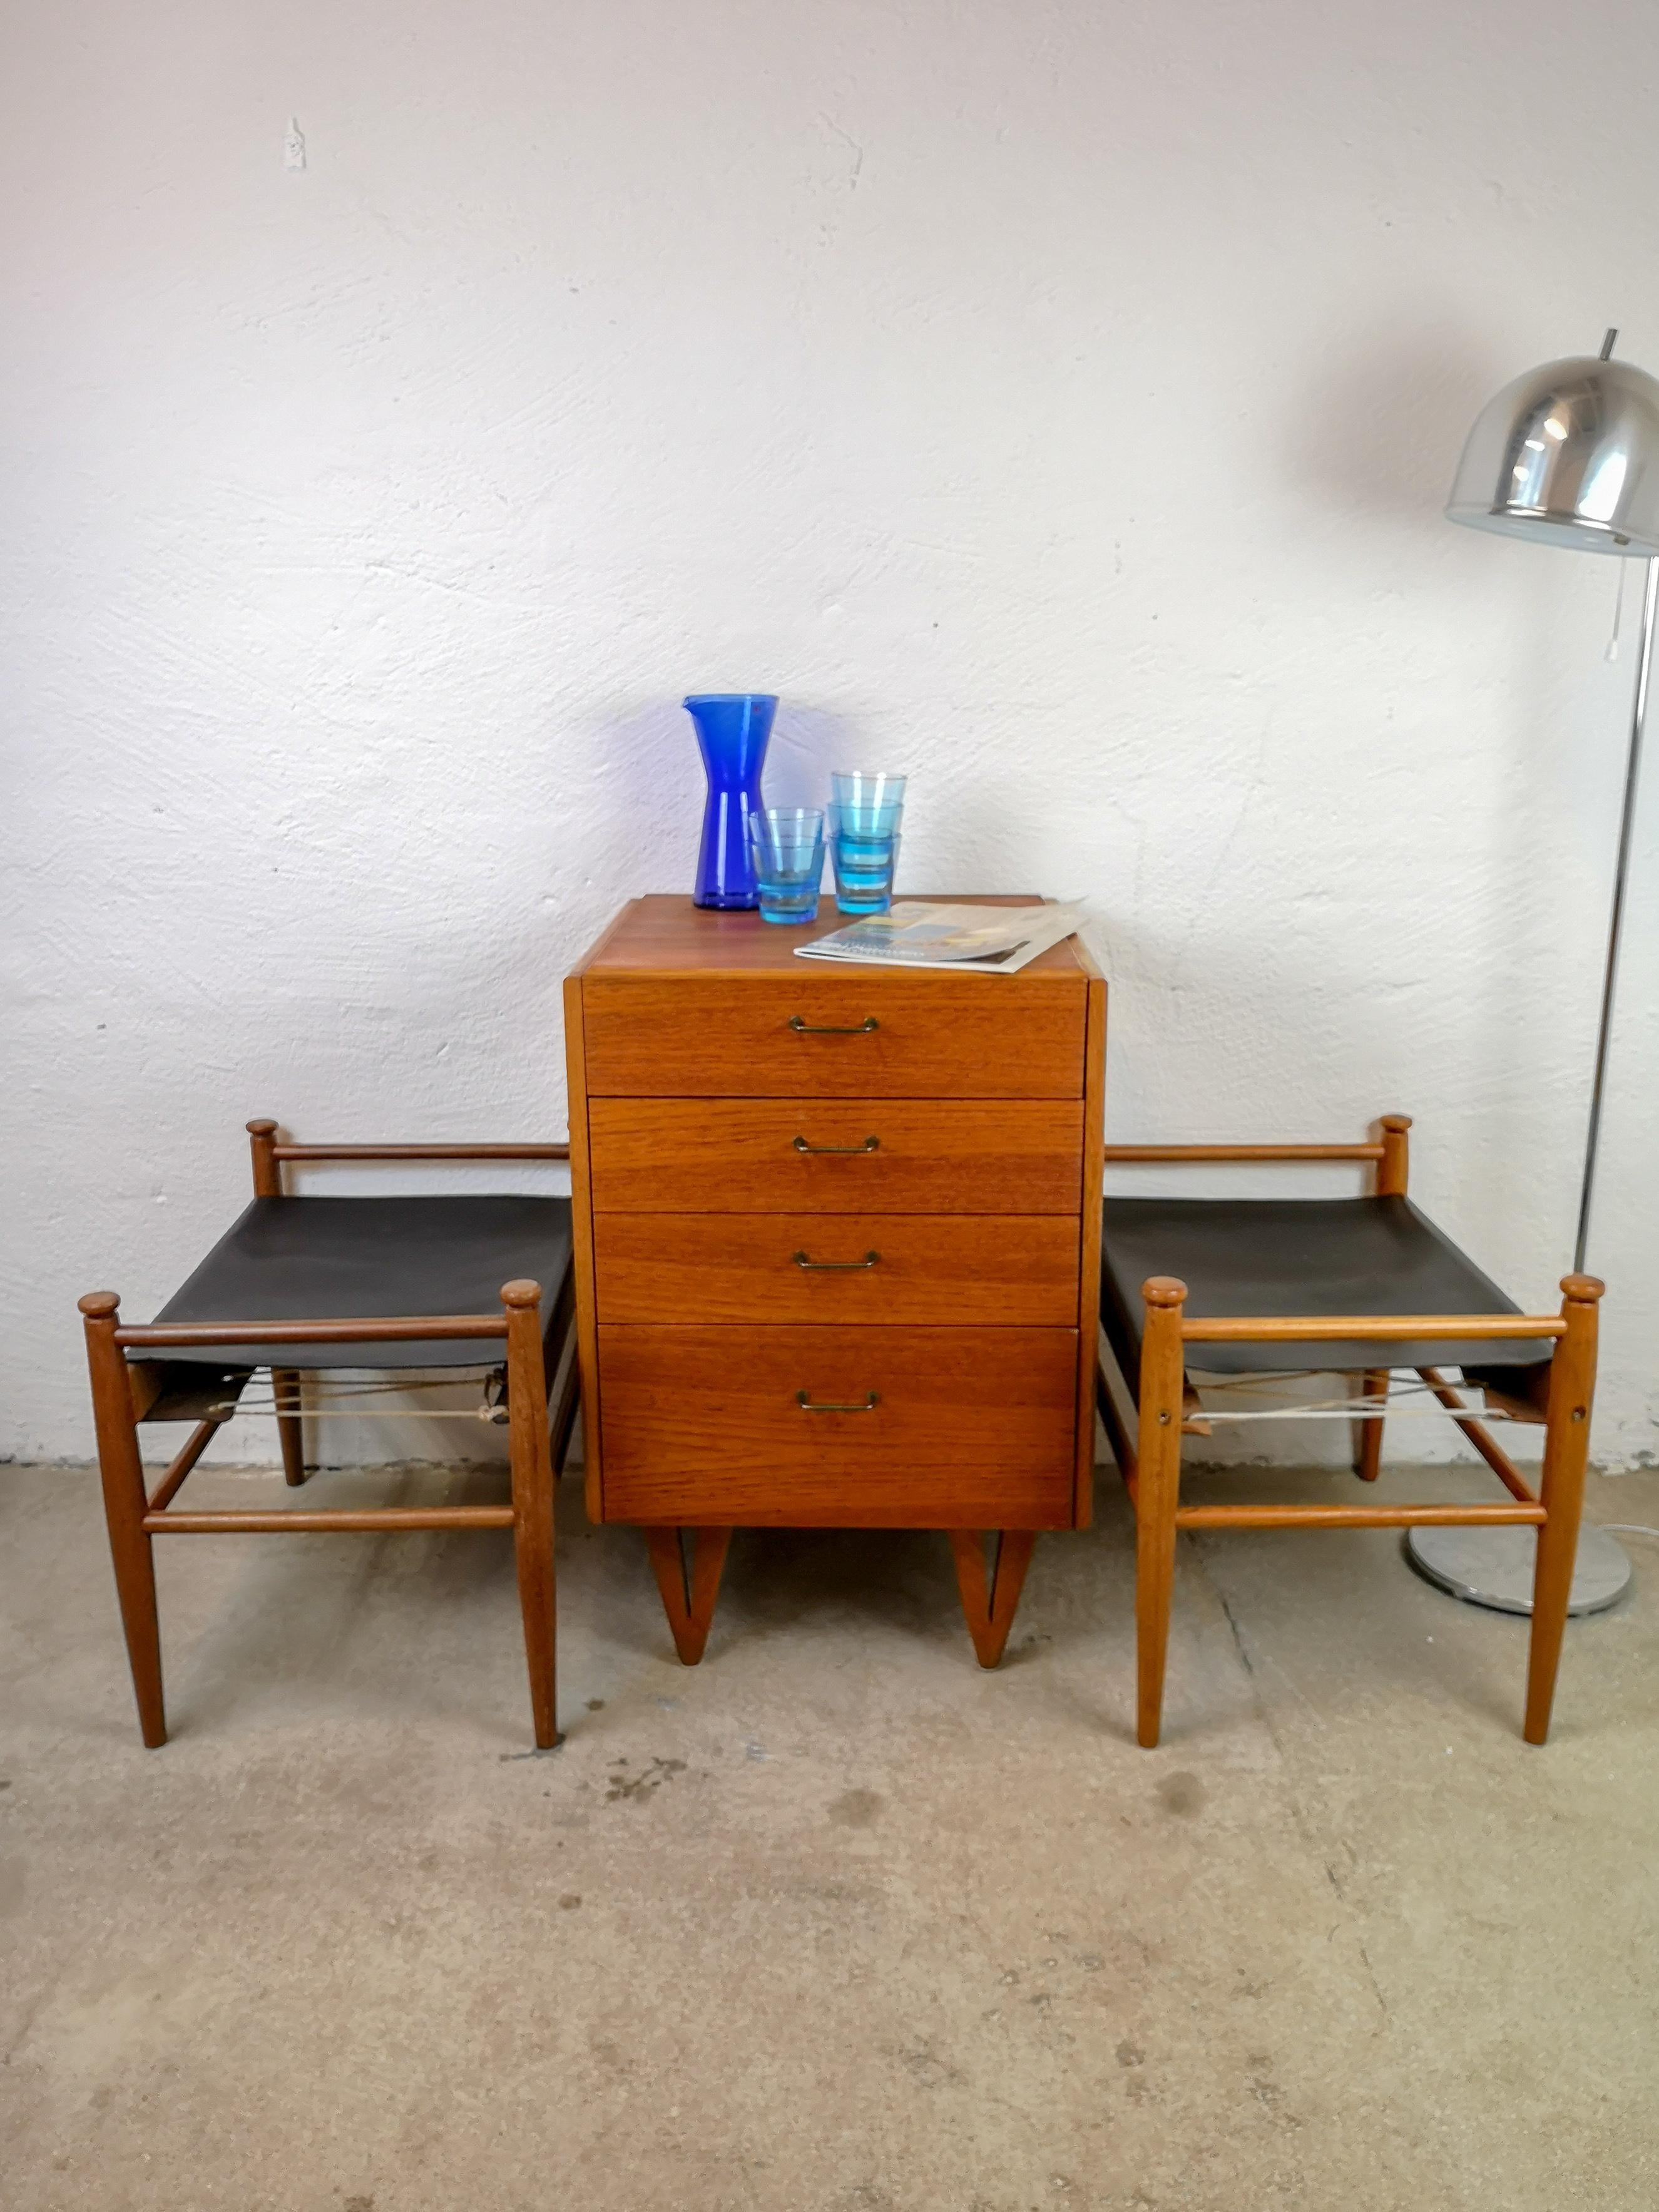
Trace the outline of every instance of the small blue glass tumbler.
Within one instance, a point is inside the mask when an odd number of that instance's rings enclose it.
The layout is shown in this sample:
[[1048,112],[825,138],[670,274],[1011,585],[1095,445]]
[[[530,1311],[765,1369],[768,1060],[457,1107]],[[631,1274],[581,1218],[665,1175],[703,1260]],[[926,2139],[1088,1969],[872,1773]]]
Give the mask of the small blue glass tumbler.
[[718,909],[753,909],[758,902],[748,830],[748,815],[759,808],[761,774],[777,702],[775,695],[691,695],[683,701],[696,728],[708,786],[693,898],[696,907]]
[[855,915],[884,913],[890,908],[907,777],[882,772],[841,771],[832,773],[831,842],[840,911]]
[[823,811],[811,809],[757,809],[750,815],[750,840],[758,890],[759,912],[763,922],[789,925],[809,923],[817,918],[824,850]]
[[896,828],[902,810],[894,810],[891,830],[872,830],[859,827],[856,817],[849,827],[848,808],[832,807],[830,811],[831,852],[833,855],[839,910],[848,915],[862,915],[886,913],[891,906],[894,878],[901,842]]

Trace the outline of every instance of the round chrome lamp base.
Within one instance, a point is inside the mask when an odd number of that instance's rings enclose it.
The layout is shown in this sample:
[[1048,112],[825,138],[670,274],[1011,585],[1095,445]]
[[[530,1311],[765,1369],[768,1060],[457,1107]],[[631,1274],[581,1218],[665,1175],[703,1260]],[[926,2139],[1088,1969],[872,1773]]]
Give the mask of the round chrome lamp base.
[[[1530,1615],[1537,1532],[1531,1527],[1428,1526],[1409,1529],[1404,1548],[1410,1564],[1431,1583],[1460,1600],[1508,1613]],[[1623,1595],[1632,1577],[1630,1559],[1614,1538],[1587,1522],[1581,1528],[1568,1614],[1587,1614],[1610,1607]]]

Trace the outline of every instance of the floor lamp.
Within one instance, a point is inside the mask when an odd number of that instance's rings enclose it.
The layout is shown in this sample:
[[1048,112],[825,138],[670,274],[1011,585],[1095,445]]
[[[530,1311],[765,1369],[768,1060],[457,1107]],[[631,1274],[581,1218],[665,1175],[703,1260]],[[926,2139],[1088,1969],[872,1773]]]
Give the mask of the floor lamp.
[[[1585,1265],[1641,750],[1659,598],[1659,380],[1612,357],[1618,332],[1609,329],[1598,356],[1556,360],[1519,377],[1487,404],[1468,436],[1445,513],[1454,522],[1563,549],[1647,562],[1627,762],[1573,1266],[1581,1273]],[[1534,1531],[1518,1528],[1412,1530],[1407,1544],[1413,1563],[1432,1581],[1460,1597],[1510,1612],[1529,1613]],[[1630,1579],[1630,1563],[1613,1538],[1586,1524],[1582,1532],[1571,1611],[1589,1612],[1614,1601]]]

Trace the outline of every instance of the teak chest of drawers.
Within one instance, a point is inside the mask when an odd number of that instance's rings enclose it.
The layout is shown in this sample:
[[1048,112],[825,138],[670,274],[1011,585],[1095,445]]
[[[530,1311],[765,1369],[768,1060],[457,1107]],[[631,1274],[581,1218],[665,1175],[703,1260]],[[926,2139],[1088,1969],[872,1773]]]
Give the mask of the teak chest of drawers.
[[565,985],[577,1297],[590,1517],[643,1526],[681,1658],[700,1657],[733,1526],[927,1528],[951,1532],[965,1612],[985,1664],[1000,1656],[1036,1532],[1080,1527],[1089,1518],[1099,1271],[1105,983],[1077,939],[1048,951],[1014,978],[805,963],[793,947],[841,918],[799,931],[657,895],[630,902]]

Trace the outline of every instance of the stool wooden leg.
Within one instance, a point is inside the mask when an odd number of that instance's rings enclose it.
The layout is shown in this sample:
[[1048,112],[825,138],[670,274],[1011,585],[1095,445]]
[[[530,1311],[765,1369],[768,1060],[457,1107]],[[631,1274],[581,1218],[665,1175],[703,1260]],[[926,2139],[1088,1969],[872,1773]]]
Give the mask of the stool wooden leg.
[[647,1526],[644,1529],[652,1566],[680,1662],[688,1666],[698,1665],[703,1655],[732,1531],[728,1526],[683,1528],[677,1526]]
[[118,1296],[107,1291],[88,1294],[78,1302],[84,1321],[103,1495],[117,1588],[143,1743],[157,1748],[167,1741],[152,1540],[142,1528],[147,1499],[127,1364],[116,1340]]
[[[285,1480],[289,1486],[299,1486],[306,1481],[299,1380],[293,1371],[271,1369],[271,1379],[277,1413],[276,1425]],[[253,1185],[256,1197],[276,1198],[283,1194],[283,1172],[274,1151],[278,1125],[274,1119],[261,1117],[246,1124],[250,1137]],[[283,1409],[293,1407],[291,1414]]]
[[556,1730],[556,1611],[554,1492],[538,1285],[531,1280],[516,1280],[505,1285],[500,1294],[507,1316],[507,1387],[515,1553],[537,1747],[551,1748],[562,1741]]
[[998,1666],[1004,1654],[1034,1546],[1036,1532],[1028,1530],[996,1531],[996,1553],[988,1574],[984,1540],[979,1530],[949,1530],[961,1602],[980,1665],[988,1669]]
[[[1410,1117],[1398,1113],[1381,1116],[1382,1160],[1378,1163],[1375,1186],[1378,1196],[1405,1196],[1408,1188]],[[1380,1418],[1357,1421],[1354,1470],[1360,1480],[1373,1483],[1380,1474],[1384,1423]],[[1364,1375],[1363,1388],[1366,1395],[1386,1396],[1389,1382],[1389,1370],[1370,1370]]]
[[293,1370],[271,1370],[273,1395],[277,1407],[276,1424],[285,1480],[289,1486],[299,1486],[307,1480],[304,1457],[299,1376]]
[[[1355,1433],[1354,1472],[1360,1480],[1374,1483],[1379,1477],[1384,1421],[1379,1417],[1360,1419],[1352,1424]],[[1390,1370],[1366,1370],[1362,1380],[1362,1392],[1366,1398],[1387,1396]]]
[[1527,1742],[1540,1746],[1547,1738],[1559,1660],[1570,1599],[1581,1515],[1595,1376],[1598,1328],[1597,1303],[1605,1287],[1595,1278],[1571,1275],[1562,1282],[1565,1335],[1558,1340],[1552,1364],[1540,1498],[1548,1516],[1538,1533],[1528,1671],[1523,1734]]
[[1153,1277],[1143,1285],[1146,1315],[1139,1365],[1138,1449],[1136,1604],[1138,1674],[1137,1736],[1142,1747],[1155,1747],[1159,1739],[1175,1559],[1185,1358],[1181,1330],[1186,1286],[1176,1279]]

